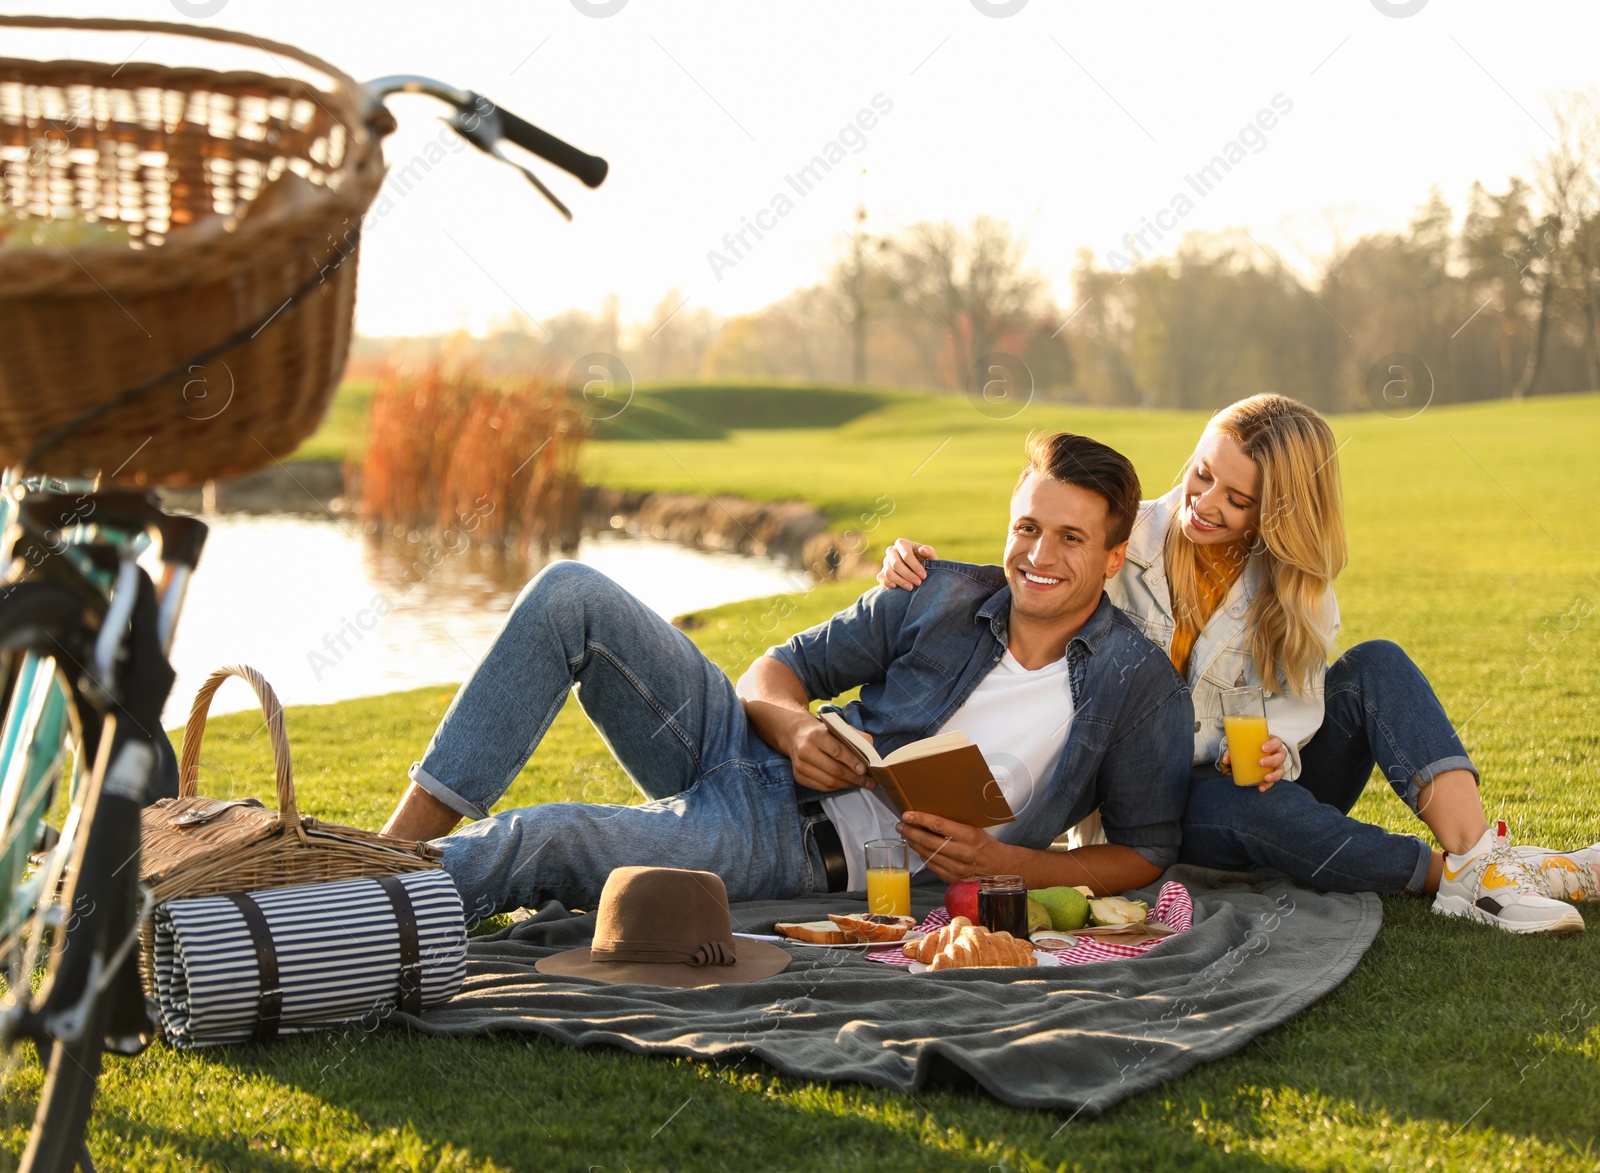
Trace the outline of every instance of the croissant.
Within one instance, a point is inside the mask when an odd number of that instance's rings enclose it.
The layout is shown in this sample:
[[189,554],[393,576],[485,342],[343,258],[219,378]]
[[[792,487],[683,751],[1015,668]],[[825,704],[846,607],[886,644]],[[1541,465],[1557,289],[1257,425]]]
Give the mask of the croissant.
[[936,933],[901,947],[905,956],[928,965],[930,971],[954,968],[1036,965],[1031,942],[1016,939],[1006,932],[992,932],[979,926],[974,926],[966,917],[957,917]]
[[902,946],[902,953],[912,960],[927,964],[959,935],[961,929],[974,927],[969,919],[959,915],[941,929],[914,942],[909,942]]
[[990,932],[978,927],[969,927],[928,964],[930,972],[953,968],[1035,965],[1031,944],[1016,939],[1006,932]]

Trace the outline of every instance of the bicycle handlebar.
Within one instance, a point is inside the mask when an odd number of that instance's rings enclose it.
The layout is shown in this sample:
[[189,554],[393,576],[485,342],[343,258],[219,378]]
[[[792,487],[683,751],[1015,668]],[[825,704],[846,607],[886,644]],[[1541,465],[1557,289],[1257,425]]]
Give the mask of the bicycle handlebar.
[[[571,174],[591,189],[599,186],[608,175],[609,165],[605,159],[587,153],[529,122],[482,95],[417,75],[391,75],[367,82],[366,87],[376,105],[380,105],[385,97],[395,93],[423,93],[455,106],[456,116],[448,122],[463,137],[484,152],[510,163],[497,149],[498,142],[504,138]],[[519,167],[531,182],[566,215],[570,215],[560,201],[531,173]]]
[[528,122],[509,110],[494,106],[507,139],[573,175],[591,189],[596,188],[604,181],[610,166],[604,158],[588,154]]
[[209,527],[197,518],[166,514],[152,501],[148,492],[109,490],[76,496],[48,493],[19,496],[24,528],[37,537],[79,524],[95,524],[132,532],[147,531],[159,539],[162,561],[192,569],[198,564]]

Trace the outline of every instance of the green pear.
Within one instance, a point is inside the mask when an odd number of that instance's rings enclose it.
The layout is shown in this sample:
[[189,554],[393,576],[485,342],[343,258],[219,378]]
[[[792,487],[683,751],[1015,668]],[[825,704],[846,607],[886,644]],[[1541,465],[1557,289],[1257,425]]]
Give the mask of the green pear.
[[1090,905],[1084,895],[1074,887],[1058,886],[1028,892],[1030,901],[1035,901],[1046,909],[1050,918],[1050,927],[1057,931],[1072,931],[1082,928],[1088,919]]
[[1054,927],[1050,912],[1044,906],[1030,896],[1027,901],[1027,929],[1030,934],[1037,929],[1050,929]]

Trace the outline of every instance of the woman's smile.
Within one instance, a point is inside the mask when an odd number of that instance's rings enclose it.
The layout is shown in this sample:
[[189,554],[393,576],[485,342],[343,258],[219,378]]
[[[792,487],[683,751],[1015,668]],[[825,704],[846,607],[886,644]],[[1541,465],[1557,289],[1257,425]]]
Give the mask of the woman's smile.
[[1194,503],[1195,499],[1191,498],[1188,503],[1188,520],[1195,528],[1207,533],[1217,532],[1227,528],[1219,522],[1213,523],[1205,520],[1194,510]]

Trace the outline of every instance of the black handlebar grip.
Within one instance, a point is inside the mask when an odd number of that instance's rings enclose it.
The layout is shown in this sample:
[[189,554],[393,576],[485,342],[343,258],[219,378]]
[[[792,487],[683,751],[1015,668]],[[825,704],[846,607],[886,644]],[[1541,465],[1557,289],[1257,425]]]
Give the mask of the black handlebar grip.
[[505,108],[496,106],[495,110],[500,121],[504,137],[575,176],[590,188],[597,188],[608,175],[609,165],[605,159],[584,152],[528,122]]
[[208,524],[192,517],[164,515],[157,523],[162,539],[161,559],[165,562],[182,564],[192,570],[197,566],[209,532]]

